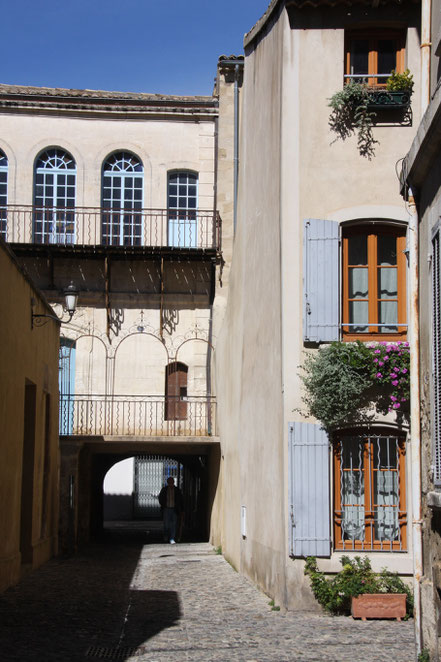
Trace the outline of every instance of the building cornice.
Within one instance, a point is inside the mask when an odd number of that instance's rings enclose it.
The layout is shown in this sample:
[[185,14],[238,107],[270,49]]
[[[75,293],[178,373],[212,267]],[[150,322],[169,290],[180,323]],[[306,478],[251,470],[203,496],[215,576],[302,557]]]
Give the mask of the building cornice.
[[192,121],[211,120],[218,115],[218,101],[215,97],[203,96],[179,96],[155,94],[115,92],[53,88],[43,88],[0,84],[0,110],[4,112],[58,115],[62,114],[79,116],[110,117],[121,119],[164,118],[180,118]]

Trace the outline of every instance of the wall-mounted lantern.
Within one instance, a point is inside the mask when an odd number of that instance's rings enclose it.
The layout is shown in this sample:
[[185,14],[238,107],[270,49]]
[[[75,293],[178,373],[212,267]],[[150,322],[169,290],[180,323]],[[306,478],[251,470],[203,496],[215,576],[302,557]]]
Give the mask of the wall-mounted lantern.
[[71,321],[76,309],[79,291],[72,282],[63,290],[64,302],[63,310],[69,315],[68,319],[59,318],[55,313],[53,315],[46,313],[42,314],[33,312],[35,304],[35,300],[31,298],[31,329],[35,326],[42,326],[47,323],[47,319],[52,319],[61,323],[62,324],[67,324]]

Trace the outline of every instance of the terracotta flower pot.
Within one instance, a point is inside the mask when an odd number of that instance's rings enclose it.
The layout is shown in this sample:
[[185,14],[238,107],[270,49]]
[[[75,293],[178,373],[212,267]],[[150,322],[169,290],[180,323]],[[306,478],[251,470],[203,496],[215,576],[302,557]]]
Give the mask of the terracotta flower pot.
[[362,594],[357,597],[352,597],[351,611],[353,618],[360,618],[365,621],[368,618],[375,618],[380,619],[395,618],[400,621],[406,614],[406,594]]

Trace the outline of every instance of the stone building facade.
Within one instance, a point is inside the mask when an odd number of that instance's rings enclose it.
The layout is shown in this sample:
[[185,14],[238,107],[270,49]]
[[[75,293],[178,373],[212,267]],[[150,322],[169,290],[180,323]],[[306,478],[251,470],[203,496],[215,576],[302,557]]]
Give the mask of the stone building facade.
[[[279,604],[292,609],[317,608],[303,573],[305,556],[319,556],[319,567],[328,573],[338,571],[342,554],[367,554],[375,570],[387,566],[413,581],[411,453],[412,438],[404,421],[393,414],[377,415],[369,427],[337,430],[328,439],[318,423],[305,417],[300,369],[307,354],[332,341],[407,342],[405,242],[408,214],[401,198],[394,164],[403,158],[414,137],[419,120],[420,76],[419,4],[411,3],[351,4],[273,0],[262,18],[246,36],[240,150],[238,213],[227,310],[216,352],[218,419],[222,448],[224,510],[221,548],[233,565],[262,587]],[[408,68],[414,76],[414,91],[410,108],[378,107],[374,121],[375,155],[370,160],[360,155],[355,134],[337,142],[329,126],[329,98],[350,80],[377,84],[377,94],[393,68],[403,72]],[[392,268],[402,286],[383,287],[378,279],[381,267]],[[381,307],[382,290],[394,303],[394,312]],[[386,509],[393,520],[400,513],[388,533],[385,527]],[[380,473],[390,487],[382,489],[373,474]],[[370,280],[363,285],[357,276]]]

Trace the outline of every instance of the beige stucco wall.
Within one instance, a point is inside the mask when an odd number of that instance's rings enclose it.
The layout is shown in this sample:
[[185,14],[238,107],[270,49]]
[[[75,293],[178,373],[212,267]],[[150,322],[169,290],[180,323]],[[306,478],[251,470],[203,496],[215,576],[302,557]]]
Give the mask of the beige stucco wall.
[[[247,60],[242,93],[238,224],[234,242],[233,268],[230,276],[229,303],[216,354],[217,393],[222,412],[219,426],[223,454],[224,518],[223,550],[228,559],[261,586],[277,594],[284,590],[284,536],[277,522],[284,519],[283,483],[280,478],[283,472],[280,322],[280,230],[279,226],[280,148],[280,111],[282,54],[281,41],[282,25],[278,25]],[[246,507],[247,530],[245,539],[240,534],[240,506]]]
[[214,180],[214,121],[175,121],[159,120],[143,121],[132,119],[115,120],[84,117],[74,117],[62,113],[57,117],[33,114],[21,115],[1,112],[2,134],[0,145],[8,157],[10,170],[8,204],[28,205],[33,204],[33,171],[36,157],[47,148],[56,146],[65,149],[74,157],[77,167],[77,206],[99,207],[101,203],[101,176],[103,162],[111,152],[129,150],[140,158],[144,167],[144,191],[143,208],[167,208],[167,174],[170,169],[190,169],[199,173],[198,197],[200,209],[212,209]]
[[[419,74],[418,11],[404,9],[399,18],[412,24],[407,33],[407,63],[415,78],[412,125],[404,126],[386,123],[373,129],[378,142],[375,158],[370,161],[359,156],[355,138],[334,143],[328,125],[329,111],[326,100],[343,85],[344,29],[348,24],[378,19],[391,20],[392,14],[372,11],[372,17],[354,7],[350,17],[337,9],[305,9],[289,15],[279,6],[261,34],[247,45],[242,106],[238,226],[235,240],[227,312],[217,352],[217,367],[220,433],[225,460],[224,473],[235,485],[240,474],[240,492],[232,486],[223,548],[243,572],[258,583],[281,604],[291,608],[316,608],[303,573],[303,563],[288,557],[288,421],[302,420],[301,382],[298,374],[304,351],[302,336],[302,271],[303,219],[318,218],[340,221],[375,218],[405,221],[407,216],[394,167],[412,143],[419,118]],[[387,556],[388,564],[404,574],[412,574],[411,553]],[[240,505],[247,506],[247,538],[240,539]],[[321,566],[330,572],[338,569],[338,554]],[[384,555],[371,554],[374,568],[385,566]],[[409,475],[406,484],[410,495]]]
[[[2,534],[0,541],[0,591],[19,581],[22,573],[43,563],[57,552],[59,455],[58,446],[58,347],[59,325],[49,318],[44,326],[31,328],[31,299],[35,300],[35,312],[48,313],[50,309],[38,292],[24,276],[4,244],[0,242],[0,277],[3,284],[0,300],[2,323],[0,330],[0,527]],[[32,441],[24,445],[25,384],[35,388],[35,429]],[[24,487],[26,506],[22,514],[22,488],[23,476],[27,482]],[[26,558],[22,557],[23,546],[21,536],[26,540]],[[49,416],[46,410],[49,402]]]

